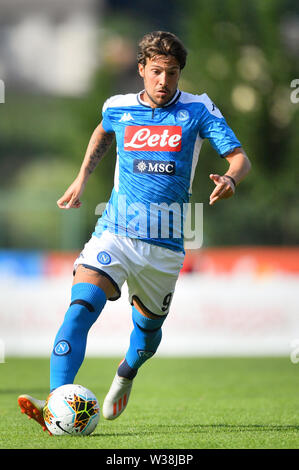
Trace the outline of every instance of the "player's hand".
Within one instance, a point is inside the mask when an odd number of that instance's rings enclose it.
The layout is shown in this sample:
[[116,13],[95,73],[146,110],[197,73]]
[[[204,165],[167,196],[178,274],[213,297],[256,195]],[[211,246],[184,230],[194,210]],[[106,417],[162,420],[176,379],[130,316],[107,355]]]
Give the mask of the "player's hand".
[[58,207],[62,209],[79,208],[81,207],[82,203],[80,200],[80,196],[82,195],[84,188],[85,184],[77,178],[76,179],[70,186],[64,194],[57,202]]
[[211,180],[215,183],[216,186],[210,196],[210,200],[209,204],[212,205],[216,202],[221,199],[226,199],[232,196],[235,192],[235,188],[233,183],[228,177],[217,175],[219,174],[210,174],[209,176]]

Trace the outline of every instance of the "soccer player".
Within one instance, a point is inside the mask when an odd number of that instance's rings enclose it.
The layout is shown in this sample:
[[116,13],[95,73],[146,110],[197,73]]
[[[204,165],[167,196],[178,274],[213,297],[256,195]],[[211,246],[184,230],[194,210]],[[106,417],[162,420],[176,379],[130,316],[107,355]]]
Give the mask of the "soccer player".
[[[112,96],[104,103],[101,121],[92,134],[78,176],[57,202],[59,208],[65,210],[81,208],[81,197],[88,180],[116,137],[117,152],[114,185],[110,199],[102,215],[97,222],[94,232],[74,264],[74,275],[70,305],[56,336],[50,362],[50,391],[62,385],[72,383],[84,359],[88,332],[100,314],[108,300],[116,300],[120,297],[122,285],[127,282],[132,310],[133,327],[128,350],[117,371],[102,408],[103,417],[111,421],[118,417],[127,406],[133,382],[139,369],[157,350],[162,338],[162,326],[168,314],[176,283],[184,258],[184,239],[183,228],[185,216],[184,208],[189,201],[194,174],[202,142],[207,138],[219,155],[227,160],[228,166],[225,175],[213,174],[209,175],[215,186],[210,196],[210,205],[234,195],[236,187],[250,170],[250,163],[237,138],[226,122],[220,111],[205,93],[196,95],[180,91],[178,87],[179,78],[186,62],[187,52],[180,40],[173,33],[157,31],[145,35],[139,43],[138,60],[138,71],[144,82],[144,89],[138,93]],[[32,417],[45,428],[42,413],[45,402],[23,394],[19,399],[21,411]]]

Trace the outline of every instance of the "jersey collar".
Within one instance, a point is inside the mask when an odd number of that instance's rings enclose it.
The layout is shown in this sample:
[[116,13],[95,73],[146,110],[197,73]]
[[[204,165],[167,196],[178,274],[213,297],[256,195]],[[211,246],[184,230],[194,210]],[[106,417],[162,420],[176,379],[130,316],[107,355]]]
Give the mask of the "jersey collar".
[[[175,94],[172,99],[163,106],[160,107],[162,108],[166,108],[176,103],[180,97],[181,96],[181,92],[178,88]],[[145,90],[141,90],[137,95],[137,100],[139,103],[140,104],[146,107],[151,108],[151,107],[149,104],[142,100],[141,96],[142,94]]]

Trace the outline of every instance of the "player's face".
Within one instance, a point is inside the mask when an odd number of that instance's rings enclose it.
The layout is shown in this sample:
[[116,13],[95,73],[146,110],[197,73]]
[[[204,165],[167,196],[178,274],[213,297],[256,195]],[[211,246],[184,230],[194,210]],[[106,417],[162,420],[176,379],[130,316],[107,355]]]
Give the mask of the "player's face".
[[175,57],[161,55],[147,60],[145,66],[141,64],[138,64],[139,74],[143,78],[145,91],[143,95],[143,100],[148,103],[154,108],[163,106],[173,97],[177,89],[178,83],[180,76],[180,67],[178,62]]

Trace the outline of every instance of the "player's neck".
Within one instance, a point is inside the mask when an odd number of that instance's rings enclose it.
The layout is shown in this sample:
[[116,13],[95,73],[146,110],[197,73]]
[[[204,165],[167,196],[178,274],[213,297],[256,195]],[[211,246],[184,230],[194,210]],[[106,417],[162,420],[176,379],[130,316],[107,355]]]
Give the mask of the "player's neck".
[[168,101],[162,104],[156,103],[152,97],[144,90],[140,92],[139,97],[142,103],[155,109],[158,108],[166,107],[167,106],[172,102],[174,98],[177,94],[178,93],[178,89],[177,89]]

